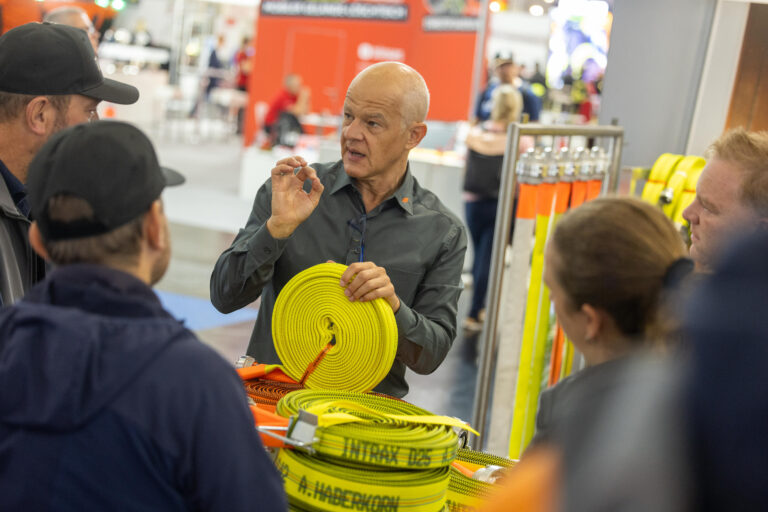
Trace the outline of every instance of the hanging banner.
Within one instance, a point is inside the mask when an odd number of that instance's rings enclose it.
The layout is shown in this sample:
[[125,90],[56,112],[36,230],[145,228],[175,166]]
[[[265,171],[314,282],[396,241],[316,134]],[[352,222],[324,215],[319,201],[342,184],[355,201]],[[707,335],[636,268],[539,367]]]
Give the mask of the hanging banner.
[[250,78],[245,138],[246,145],[253,143],[258,128],[255,113],[264,111],[281,89],[284,77],[289,74],[298,74],[311,91],[311,112],[337,116],[341,114],[347,86],[357,73],[376,62],[399,61],[410,65],[422,74],[430,90],[430,104],[429,119],[447,121],[464,120],[469,109],[471,82],[479,4],[476,0],[420,0],[346,1],[262,0],[257,21],[253,72]]

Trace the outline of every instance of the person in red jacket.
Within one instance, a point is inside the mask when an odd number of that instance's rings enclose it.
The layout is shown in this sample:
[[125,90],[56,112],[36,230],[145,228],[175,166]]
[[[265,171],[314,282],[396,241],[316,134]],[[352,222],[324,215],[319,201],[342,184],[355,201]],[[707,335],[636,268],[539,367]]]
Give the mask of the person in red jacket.
[[308,113],[310,106],[310,89],[303,85],[301,76],[297,74],[289,74],[284,79],[284,87],[272,100],[264,120],[264,128],[271,144],[285,143],[283,133],[290,131],[301,133],[301,128],[299,117]]

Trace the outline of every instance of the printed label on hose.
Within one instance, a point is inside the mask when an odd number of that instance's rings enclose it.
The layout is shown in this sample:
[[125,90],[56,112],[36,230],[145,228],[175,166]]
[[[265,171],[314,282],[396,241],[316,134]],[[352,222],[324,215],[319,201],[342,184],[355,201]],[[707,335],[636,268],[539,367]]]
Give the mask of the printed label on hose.
[[401,451],[401,447],[356,439],[344,438],[344,451],[341,456],[346,459],[358,462],[377,464],[385,463],[395,465],[407,455],[407,467],[432,467],[436,461],[433,457],[439,458],[441,466],[449,464],[455,456],[456,450],[447,447],[442,449],[439,454],[432,454],[437,451],[430,448],[409,448]]
[[275,464],[283,479],[285,490],[290,501],[298,506],[324,510],[354,510],[366,512],[396,512],[400,510],[432,512],[441,511],[445,503],[449,473],[447,467],[439,470],[376,472],[348,466],[333,466],[322,461],[286,450],[280,450]]

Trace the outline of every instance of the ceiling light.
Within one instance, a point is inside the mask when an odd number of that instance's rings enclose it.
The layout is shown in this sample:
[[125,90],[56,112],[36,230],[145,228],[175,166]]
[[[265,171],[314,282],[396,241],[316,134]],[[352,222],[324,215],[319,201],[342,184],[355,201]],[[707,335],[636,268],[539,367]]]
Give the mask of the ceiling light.
[[530,6],[529,11],[531,15],[536,16],[542,16],[544,13],[544,9],[541,5],[535,4]]

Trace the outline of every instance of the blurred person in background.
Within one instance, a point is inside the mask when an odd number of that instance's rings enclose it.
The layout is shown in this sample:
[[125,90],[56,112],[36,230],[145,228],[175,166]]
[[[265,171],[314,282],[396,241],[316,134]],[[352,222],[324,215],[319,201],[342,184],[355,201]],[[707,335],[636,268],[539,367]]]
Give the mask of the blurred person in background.
[[464,322],[464,329],[469,332],[479,332],[482,327],[490,267],[503,159],[506,148],[508,123],[519,121],[522,108],[522,96],[514,86],[507,84],[494,88],[491,119],[473,127],[467,137],[466,144],[468,149],[464,181],[463,185],[467,226],[470,232],[474,254],[472,270],[473,284],[472,299],[468,315]]
[[723,249],[740,233],[768,230],[768,132],[748,132],[741,127],[727,132],[711,144],[707,154],[707,163],[700,176],[697,186],[695,199],[683,213],[683,217],[689,222],[691,237],[690,255],[696,264],[697,271],[710,272]]
[[[558,322],[573,345],[584,357],[586,368],[543,392],[540,399],[533,444],[545,442],[557,444],[564,432],[587,416],[593,408],[599,406],[625,370],[629,356],[641,350],[660,347],[674,335],[674,327],[668,307],[676,292],[680,282],[693,268],[681,238],[671,221],[657,208],[632,198],[600,198],[589,202],[565,214],[558,223],[546,247],[543,281],[549,288]],[[584,389],[591,389],[589,396],[578,400]]]
[[496,52],[493,62],[495,77],[489,81],[485,89],[478,98],[475,109],[475,122],[482,122],[489,119],[491,113],[493,92],[496,87],[502,84],[511,84],[520,92],[523,102],[522,112],[528,116],[529,121],[534,122],[539,120],[541,111],[541,99],[535,95],[519,77],[519,67],[515,63],[512,53],[507,51]]
[[51,135],[69,126],[98,119],[97,106],[102,100],[120,104],[133,104],[139,99],[138,90],[132,86],[104,78],[97,64],[92,45],[84,31],[66,25],[30,23],[11,30],[0,36],[0,304],[8,305],[19,299],[35,283],[44,277],[45,264],[29,247],[27,233],[30,222],[30,208],[25,187],[28,166],[35,154]]
[[161,195],[166,186],[180,185],[184,180],[177,172],[160,167],[152,143],[140,130],[126,123],[99,120],[57,133],[43,146],[30,165],[28,184],[34,219],[29,234],[34,251],[57,267],[16,305],[0,309],[0,480],[0,509],[18,511],[83,511],[88,510],[157,511],[284,511],[287,507],[280,477],[260,442],[241,381],[232,367],[166,311],[151,288],[164,276],[170,259],[171,243]]
[[83,9],[75,6],[63,6],[49,11],[44,17],[43,21],[45,22],[61,24],[71,26],[83,30],[87,33],[95,53],[98,54],[99,34],[95,28],[91,20]]
[[[252,43],[252,38],[246,36],[242,41],[241,46],[234,55],[233,61],[236,71],[236,78],[235,85],[238,90],[247,93],[249,79],[252,69],[252,59],[255,53]],[[245,105],[241,105],[237,110],[236,116],[237,120],[237,134],[242,134],[244,129],[245,113]]]
[[297,74],[289,74],[284,79],[283,88],[271,101],[264,119],[264,129],[267,135],[270,145],[280,144],[292,147],[295,143],[289,134],[293,134],[295,138],[302,132],[300,117],[308,113],[310,109],[311,90],[303,84],[301,76]]

